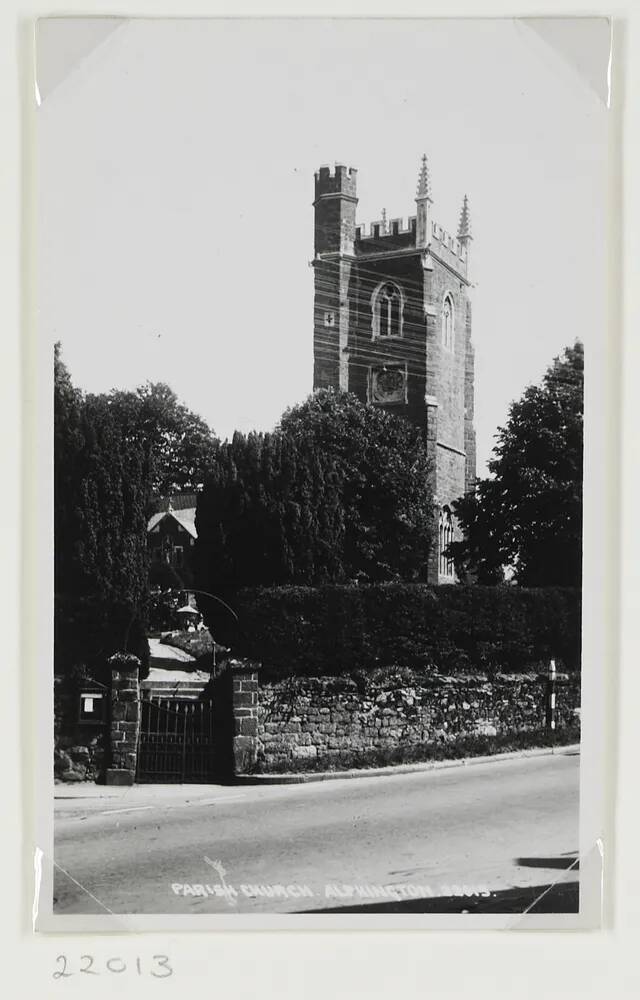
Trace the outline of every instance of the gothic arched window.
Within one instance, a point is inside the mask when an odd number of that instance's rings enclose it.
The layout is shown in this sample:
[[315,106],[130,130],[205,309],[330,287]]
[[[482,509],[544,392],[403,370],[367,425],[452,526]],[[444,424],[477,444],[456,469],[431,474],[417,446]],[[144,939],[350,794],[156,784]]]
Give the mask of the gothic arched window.
[[452,296],[447,293],[443,303],[442,326],[442,343],[445,348],[452,350],[454,345],[454,308]]
[[372,297],[373,337],[397,337],[402,336],[403,313],[403,295],[399,286],[392,282],[385,282],[377,287]]
[[445,506],[440,510],[439,525],[439,545],[438,549],[439,555],[439,576],[454,578],[454,564],[452,559],[447,555],[448,549],[454,540],[454,526],[453,517],[449,507]]

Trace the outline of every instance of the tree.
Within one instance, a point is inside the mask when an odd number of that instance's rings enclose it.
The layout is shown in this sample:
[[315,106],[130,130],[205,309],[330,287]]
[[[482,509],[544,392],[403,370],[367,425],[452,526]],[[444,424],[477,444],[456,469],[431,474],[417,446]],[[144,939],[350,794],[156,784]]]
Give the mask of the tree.
[[144,664],[149,659],[146,632],[148,581],[146,545],[146,520],[149,486],[149,470],[144,450],[137,441],[127,440],[104,397],[86,397],[73,386],[57,346],[54,361],[54,400],[55,660],[56,673],[68,673],[87,668],[95,677],[106,670],[106,660],[114,651],[128,651],[139,656]]
[[306,436],[315,452],[331,459],[341,482],[345,525],[344,571],[347,578],[365,580],[418,580],[424,578],[433,529],[433,498],[430,486],[431,468],[422,432],[404,419],[372,405],[365,405],[352,393],[327,389],[317,391],[302,404],[286,411],[279,424],[279,431],[295,437]]
[[313,452],[312,443],[304,438],[281,433],[244,435],[236,431],[231,442],[219,445],[211,474],[199,499],[197,511],[196,576],[198,589],[229,595],[240,587],[249,585],[321,582],[341,577],[344,528],[340,498],[341,487],[331,459]]
[[201,488],[215,453],[216,438],[213,432],[202,418],[180,403],[176,395],[168,385],[161,383],[148,383],[132,391],[115,390],[105,397],[109,407],[120,426],[125,442],[136,442],[145,450],[151,477],[150,486],[154,496],[167,496],[173,493],[196,491]]
[[238,590],[246,586],[313,585],[352,580],[411,580],[424,578],[433,525],[433,506],[429,480],[430,467],[422,434],[407,421],[362,403],[354,395],[325,390],[314,393],[305,403],[286,412],[272,434],[235,434],[231,441],[218,446],[211,474],[198,501],[195,570],[199,608],[216,639],[233,644],[238,634],[228,607],[233,607]]
[[473,575],[479,583],[495,583],[502,579],[505,567],[512,567],[516,583],[526,586],[580,586],[582,555],[583,389],[584,355],[582,343],[577,342],[552,363],[539,386],[528,386],[520,400],[511,405],[506,426],[499,429],[489,469],[493,477],[478,481],[476,491],[467,495],[455,504],[455,512],[465,533],[465,539],[450,546],[460,576]]

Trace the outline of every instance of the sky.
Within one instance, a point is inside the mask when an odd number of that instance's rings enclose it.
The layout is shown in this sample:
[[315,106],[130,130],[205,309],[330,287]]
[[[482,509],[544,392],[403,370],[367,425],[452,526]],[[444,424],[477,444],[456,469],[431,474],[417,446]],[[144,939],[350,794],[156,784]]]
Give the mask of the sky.
[[58,340],[75,384],[91,393],[163,380],[223,438],[237,430],[270,429],[285,409],[305,398],[313,388],[313,174],[321,164],[338,162],[358,167],[358,223],[415,214],[415,183],[423,151],[429,156],[434,219],[449,232],[455,232],[464,193],[468,194],[472,221],[473,339],[476,357],[476,421],[479,474],[484,474],[497,429],[507,418],[509,404],[542,375],[555,356],[580,337],[594,359],[605,319],[606,106],[589,79],[532,28],[513,20],[407,21],[149,20],[103,23],[62,20],[41,23],[38,51],[38,325],[42,348]]

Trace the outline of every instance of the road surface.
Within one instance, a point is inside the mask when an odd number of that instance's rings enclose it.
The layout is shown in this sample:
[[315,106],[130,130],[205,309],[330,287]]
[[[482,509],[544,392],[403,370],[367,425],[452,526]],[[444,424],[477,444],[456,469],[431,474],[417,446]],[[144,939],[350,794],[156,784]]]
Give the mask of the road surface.
[[54,912],[59,914],[152,913],[264,913],[384,911],[437,912],[521,912],[555,882],[560,887],[544,894],[548,910],[567,913],[577,909],[578,793],[579,755],[572,751],[546,756],[510,759],[423,772],[280,786],[141,786],[131,789],[81,789],[79,799],[64,786],[56,786]]

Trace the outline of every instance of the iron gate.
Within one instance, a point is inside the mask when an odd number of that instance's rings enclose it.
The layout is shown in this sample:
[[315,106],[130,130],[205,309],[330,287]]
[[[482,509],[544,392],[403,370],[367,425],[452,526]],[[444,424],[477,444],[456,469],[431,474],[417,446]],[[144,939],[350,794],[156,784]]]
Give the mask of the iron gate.
[[142,782],[170,783],[207,782],[211,780],[213,769],[213,702],[209,699],[187,699],[156,697],[142,699],[140,736],[138,754],[137,781]]

